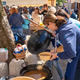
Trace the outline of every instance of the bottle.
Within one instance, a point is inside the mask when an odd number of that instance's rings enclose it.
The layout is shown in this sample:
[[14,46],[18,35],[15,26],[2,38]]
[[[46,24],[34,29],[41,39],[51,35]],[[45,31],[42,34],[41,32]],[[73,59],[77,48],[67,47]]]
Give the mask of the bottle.
[[18,48],[15,48],[13,52],[15,54],[19,53],[19,52]]
[[25,44],[22,46],[25,52],[27,50],[27,46]]
[[42,21],[42,14],[40,17],[40,21],[39,25],[42,26],[43,26],[43,21],[42,23],[43,19]]
[[5,62],[8,58],[8,49],[6,48],[0,48],[0,62]]
[[18,53],[21,53],[23,50],[21,46],[17,46],[18,50]]

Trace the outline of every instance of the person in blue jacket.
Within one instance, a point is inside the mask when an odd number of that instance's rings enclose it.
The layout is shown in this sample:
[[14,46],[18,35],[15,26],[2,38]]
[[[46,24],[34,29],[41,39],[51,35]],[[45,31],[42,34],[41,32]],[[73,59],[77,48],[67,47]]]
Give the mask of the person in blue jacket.
[[65,75],[65,80],[80,80],[80,75],[79,77],[80,73],[80,28],[66,18],[67,19],[62,18],[58,19],[55,15],[51,14],[47,14],[44,19],[43,22],[44,25],[49,29],[53,31],[56,31],[56,34],[58,34],[58,37],[62,44],[64,49],[64,51],[60,53],[55,52],[54,49],[50,51],[52,56],[50,60],[52,61],[54,59],[58,57],[62,59],[67,59],[68,61],[68,62]]
[[70,12],[70,17],[77,20],[77,17],[73,10],[73,8]]
[[[51,70],[52,72],[52,64],[54,66],[58,73],[61,80],[64,80],[64,77],[62,69],[59,63],[59,58],[55,58],[57,59],[53,59],[52,61],[48,60],[46,63],[46,67],[47,65]],[[48,52],[50,52],[51,49],[54,49],[55,45],[55,38],[51,35],[50,45],[49,46],[46,50]],[[48,13],[53,14],[55,14],[56,10],[56,8],[55,7],[51,7],[48,11]],[[57,44],[59,45],[58,42]],[[45,28],[46,28],[46,27],[45,26]]]
[[69,17],[69,16],[66,12],[65,10],[61,9],[60,9],[54,14],[58,17],[56,18],[63,18],[61,17],[66,18],[68,19],[75,24],[80,28],[80,21],[74,19]]
[[19,14],[18,13],[17,9],[15,8],[11,8],[11,14],[10,12],[11,15],[9,19],[9,22],[11,26],[11,28],[14,34],[15,32],[21,34],[19,35],[23,35],[22,23],[23,25],[25,23],[21,15]]

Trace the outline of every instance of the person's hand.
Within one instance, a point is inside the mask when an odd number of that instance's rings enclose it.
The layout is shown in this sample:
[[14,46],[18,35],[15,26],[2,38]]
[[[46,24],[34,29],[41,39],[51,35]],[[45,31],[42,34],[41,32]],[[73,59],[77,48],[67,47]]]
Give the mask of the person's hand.
[[52,36],[56,37],[55,33],[53,33]]
[[51,54],[55,53],[55,48],[57,51],[57,47],[56,47],[50,51]]
[[55,53],[55,49],[53,49],[49,52],[52,54]]
[[41,9],[44,10],[44,7]]
[[53,55],[51,52],[51,57],[50,61],[52,61],[52,60],[57,58],[57,56],[58,58],[57,53],[53,53]]

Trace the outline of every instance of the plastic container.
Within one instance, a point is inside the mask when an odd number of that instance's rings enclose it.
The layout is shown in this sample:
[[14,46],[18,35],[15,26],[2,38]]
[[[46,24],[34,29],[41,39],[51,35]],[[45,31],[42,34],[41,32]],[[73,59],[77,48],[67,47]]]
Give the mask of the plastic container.
[[22,45],[22,46],[24,50],[24,51],[28,49],[27,48],[26,44]]
[[19,59],[16,60],[15,58],[11,60],[9,64],[9,75],[18,76],[20,76],[20,70],[22,69],[21,64],[25,62],[23,61],[25,60]]
[[[3,77],[4,76],[8,76],[8,64],[5,62],[0,62],[0,78]],[[2,79],[0,79],[0,80],[1,80]]]
[[4,62],[8,60],[8,52],[7,48],[0,48],[0,62]]

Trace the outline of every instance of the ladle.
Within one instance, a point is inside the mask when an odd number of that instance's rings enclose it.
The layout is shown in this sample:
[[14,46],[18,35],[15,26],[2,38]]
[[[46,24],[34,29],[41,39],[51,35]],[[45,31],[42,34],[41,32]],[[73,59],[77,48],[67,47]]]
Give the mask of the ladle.
[[43,69],[43,65],[47,62],[45,61],[42,65],[38,65],[37,68],[38,70],[42,70]]
[[22,13],[22,17],[27,20],[28,20],[36,25],[41,28],[52,34],[56,32],[54,30],[54,32],[46,28],[43,27],[45,26],[41,26],[36,22],[28,18],[27,15],[23,14]]

